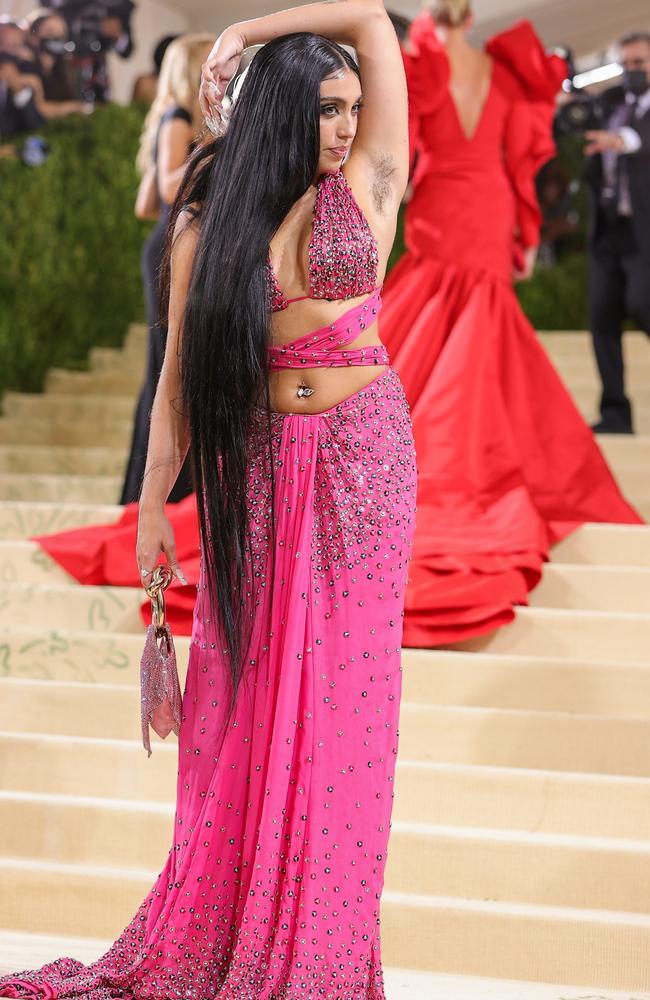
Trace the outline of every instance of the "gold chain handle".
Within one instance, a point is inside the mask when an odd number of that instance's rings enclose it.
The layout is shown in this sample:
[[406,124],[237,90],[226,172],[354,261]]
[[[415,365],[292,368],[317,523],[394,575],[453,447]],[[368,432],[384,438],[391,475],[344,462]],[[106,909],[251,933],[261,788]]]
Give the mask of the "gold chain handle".
[[164,592],[169,586],[174,576],[169,568],[159,563],[154,570],[150,584],[146,589],[146,593],[151,598],[152,616],[152,623],[155,627],[156,631],[156,637],[159,638],[164,635],[165,621],[165,605]]

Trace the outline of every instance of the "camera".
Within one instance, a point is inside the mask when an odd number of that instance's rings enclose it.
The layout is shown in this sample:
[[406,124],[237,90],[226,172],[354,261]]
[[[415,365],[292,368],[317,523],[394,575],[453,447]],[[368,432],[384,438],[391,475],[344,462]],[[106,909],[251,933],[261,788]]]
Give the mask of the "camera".
[[69,25],[70,41],[66,46],[66,52],[72,52],[78,59],[107,52],[114,47],[116,40],[105,34],[104,23],[107,18],[116,18],[122,23],[124,32],[130,35],[130,19],[135,4],[130,0],[50,0],[46,0],[46,6],[62,16]]
[[130,21],[135,4],[132,0],[44,0],[47,8],[62,17],[68,25],[69,42],[56,41],[50,54],[67,60],[77,74],[79,97],[87,103],[104,102],[110,98],[110,85],[106,57],[108,51],[115,51],[121,58],[128,58],[132,49]]
[[556,126],[559,131],[565,134],[581,135],[588,131],[597,130],[605,128],[609,113],[607,102],[596,96],[585,94],[577,94],[573,99],[562,106],[556,114]]

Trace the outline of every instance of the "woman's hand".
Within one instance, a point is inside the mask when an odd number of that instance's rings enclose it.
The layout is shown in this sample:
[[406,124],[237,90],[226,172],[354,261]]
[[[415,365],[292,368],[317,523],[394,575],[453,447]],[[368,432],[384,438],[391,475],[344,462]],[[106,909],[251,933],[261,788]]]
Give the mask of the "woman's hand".
[[523,265],[521,268],[515,267],[513,278],[515,282],[529,280],[533,275],[536,263],[538,251],[538,247],[534,246],[524,249],[523,254]]
[[242,55],[247,43],[243,33],[237,25],[233,25],[224,31],[216,41],[206,61],[203,65],[199,98],[202,112],[207,122],[222,125],[221,115],[223,98],[228,84],[237,71]]
[[152,574],[157,564],[161,551],[165,555],[171,572],[185,585],[187,582],[178,563],[174,534],[172,526],[162,510],[155,512],[140,507],[139,515],[136,550],[137,563],[143,587],[148,587],[151,582]]

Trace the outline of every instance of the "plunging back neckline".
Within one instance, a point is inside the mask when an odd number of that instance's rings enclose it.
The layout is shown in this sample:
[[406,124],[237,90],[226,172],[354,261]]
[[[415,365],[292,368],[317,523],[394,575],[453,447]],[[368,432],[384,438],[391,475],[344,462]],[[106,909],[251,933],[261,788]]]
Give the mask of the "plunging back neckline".
[[486,115],[486,110],[492,95],[494,87],[494,78],[495,66],[494,59],[489,57],[490,67],[490,71],[487,84],[487,88],[476,119],[476,123],[471,133],[468,133],[463,124],[458,105],[453,93],[451,86],[451,64],[448,55],[445,53],[449,70],[449,75],[446,89],[449,100],[452,107],[459,131],[463,139],[468,143],[473,142],[481,128]]

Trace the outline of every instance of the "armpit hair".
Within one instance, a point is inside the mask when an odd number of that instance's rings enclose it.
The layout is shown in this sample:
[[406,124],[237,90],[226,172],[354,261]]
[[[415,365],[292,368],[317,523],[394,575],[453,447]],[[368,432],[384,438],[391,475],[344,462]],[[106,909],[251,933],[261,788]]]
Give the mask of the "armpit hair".
[[393,157],[387,154],[378,154],[373,158],[372,165],[373,177],[371,190],[374,203],[377,211],[381,213],[392,192],[392,188],[391,179],[396,169],[396,165]]

